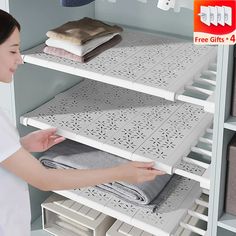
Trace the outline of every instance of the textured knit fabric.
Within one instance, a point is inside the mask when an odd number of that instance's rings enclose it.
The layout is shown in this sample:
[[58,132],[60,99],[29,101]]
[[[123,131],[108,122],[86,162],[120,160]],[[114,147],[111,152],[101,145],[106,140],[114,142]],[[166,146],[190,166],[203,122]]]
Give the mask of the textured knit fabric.
[[[28,187],[27,183],[22,180],[18,177],[13,174],[2,167],[0,167],[0,236],[11,236],[15,235],[20,236],[30,236],[30,216],[31,218],[30,208]],[[15,126],[10,122],[8,117],[0,110],[0,162],[4,161],[21,148],[19,136]]]
[[64,24],[54,29],[50,30],[45,34],[50,38],[65,40],[78,45],[81,45],[88,41],[92,39],[110,34],[116,33],[120,33],[122,30],[122,28],[116,25],[112,26],[104,23],[104,22],[86,17],[82,19],[77,21],[71,21]]
[[93,39],[89,41],[82,45],[79,45],[73,44],[67,41],[55,39],[50,38],[45,42],[47,46],[58,48],[62,49],[81,57],[82,56],[83,56],[97,47],[108,41],[114,37],[114,36],[119,33],[114,33],[116,34],[111,34]]
[[105,43],[99,46],[93,50],[81,57],[79,56],[62,49],[53,47],[46,46],[43,51],[48,54],[64,58],[82,63],[85,62],[87,62],[95,57],[106,50],[116,45],[121,41],[121,36],[119,35],[117,35],[112,38],[112,39]]
[[[43,165],[52,168],[69,168],[84,169],[103,168],[112,167],[129,161],[119,157],[75,142],[67,140],[62,143],[52,148],[46,152],[44,154],[40,159]],[[118,197],[126,200],[136,204],[146,205],[152,202],[158,195],[171,178],[168,174],[163,176],[158,176],[155,180],[147,182],[140,184],[129,184],[121,182],[115,182],[107,184],[96,186],[103,190],[112,193]]]
[[95,0],[60,0],[62,6],[67,7],[76,7],[86,5],[94,1]]

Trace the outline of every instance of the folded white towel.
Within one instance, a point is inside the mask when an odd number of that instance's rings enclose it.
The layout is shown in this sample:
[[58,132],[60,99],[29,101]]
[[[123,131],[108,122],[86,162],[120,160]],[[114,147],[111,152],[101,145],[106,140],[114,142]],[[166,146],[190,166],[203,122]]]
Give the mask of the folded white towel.
[[73,44],[67,41],[63,40],[56,39],[50,38],[45,41],[46,45],[52,47],[63,49],[69,52],[79,56],[83,56],[97,47],[113,38],[114,36],[118,34],[119,33],[113,33],[115,34],[111,34],[97,38],[91,40],[82,45],[79,45]]

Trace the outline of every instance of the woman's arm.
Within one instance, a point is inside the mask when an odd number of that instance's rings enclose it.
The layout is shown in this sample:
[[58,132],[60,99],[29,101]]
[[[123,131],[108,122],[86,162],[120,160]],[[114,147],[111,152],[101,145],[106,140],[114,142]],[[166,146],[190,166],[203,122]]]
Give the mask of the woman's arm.
[[62,190],[79,188],[89,186],[116,181],[120,181],[132,183],[138,183],[146,181],[152,180],[158,175],[163,175],[164,173],[158,170],[152,169],[153,163],[135,162],[130,162],[115,167],[102,169],[84,170],[80,170],[68,169],[64,170],[54,169],[47,169],[35,158],[27,151],[23,148],[20,148],[17,152],[2,162],[1,161],[1,166],[24,180],[28,183],[37,188],[45,191],[56,190]]

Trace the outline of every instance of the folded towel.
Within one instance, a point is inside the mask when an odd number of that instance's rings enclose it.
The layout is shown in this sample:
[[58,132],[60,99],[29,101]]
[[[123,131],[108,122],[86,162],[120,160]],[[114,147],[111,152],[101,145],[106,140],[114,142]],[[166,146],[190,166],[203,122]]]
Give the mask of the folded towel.
[[112,26],[104,23],[104,22],[86,17],[82,19],[77,21],[71,21],[64,24],[54,29],[50,30],[45,34],[50,38],[65,40],[78,45],[81,45],[88,41],[92,39],[110,34],[116,33],[120,33],[122,30],[122,28],[116,25]]
[[96,0],[61,0],[61,5],[65,7],[76,7],[86,5]]
[[89,52],[83,56],[79,56],[62,49],[53,47],[46,46],[43,51],[48,54],[52,55],[57,56],[82,63],[87,62],[97,56],[101,53],[110,48],[116,45],[121,41],[121,36],[119,35],[117,35],[115,36],[107,42],[97,47],[93,50]]
[[97,47],[108,41],[118,34],[119,33],[113,33],[115,34],[110,34],[106,36],[99,37],[91,40],[82,45],[78,45],[72,44],[70,42],[63,40],[54,39],[50,38],[45,41],[47,42],[45,42],[47,46],[58,48],[62,49],[79,56],[83,56]]
[[[51,168],[69,168],[82,169],[105,168],[112,167],[120,164],[128,162],[128,160],[119,157],[90,147],[70,140],[67,140],[55,146],[50,149],[44,153],[44,155],[40,158],[40,162],[44,165]],[[170,175],[163,175],[155,178],[155,180],[142,183],[138,184],[130,184],[122,182],[115,182],[107,184],[102,184],[95,187],[99,188],[99,189],[113,194],[120,198],[135,204],[145,205],[153,209],[156,207],[152,203],[153,199],[154,201],[158,195],[169,181],[171,177]]]

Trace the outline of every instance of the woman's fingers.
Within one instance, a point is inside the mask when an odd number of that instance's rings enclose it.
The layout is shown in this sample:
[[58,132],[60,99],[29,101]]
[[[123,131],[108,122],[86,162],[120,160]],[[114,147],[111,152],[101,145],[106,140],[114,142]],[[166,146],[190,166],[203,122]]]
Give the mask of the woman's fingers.
[[42,132],[49,135],[55,135],[57,130],[57,128],[48,128],[50,129],[41,130],[38,132]]
[[151,170],[144,169],[140,176],[140,180],[139,178],[138,182],[142,182],[154,180],[157,176],[165,175],[166,173],[162,171],[153,169]]
[[146,162],[132,161],[132,165],[139,168],[150,168],[154,167],[155,163],[153,162]]
[[52,145],[58,144],[64,141],[66,139],[64,137],[60,136],[56,137],[50,137],[48,145],[50,146],[48,147],[54,146]]
[[55,139],[54,138],[54,143],[57,144],[64,141],[66,139],[63,137],[59,137]]
[[142,162],[134,161],[132,162],[135,167],[140,168],[148,169],[149,173],[152,173],[157,175],[161,175],[166,174],[165,172],[157,169],[154,169],[155,162]]

